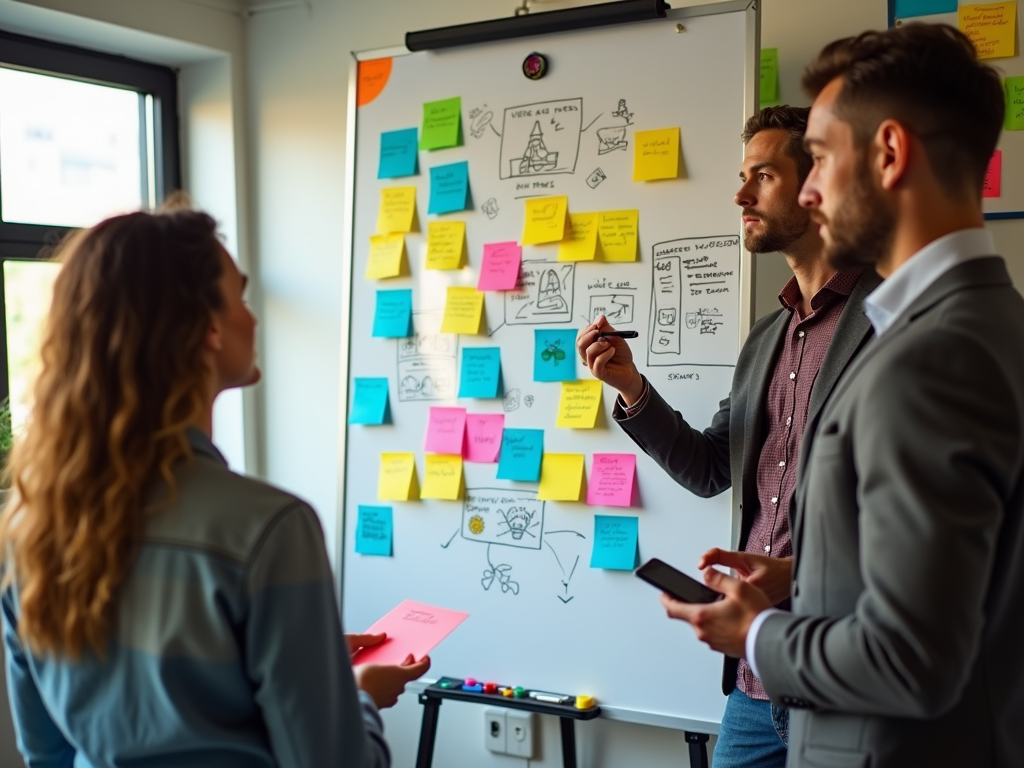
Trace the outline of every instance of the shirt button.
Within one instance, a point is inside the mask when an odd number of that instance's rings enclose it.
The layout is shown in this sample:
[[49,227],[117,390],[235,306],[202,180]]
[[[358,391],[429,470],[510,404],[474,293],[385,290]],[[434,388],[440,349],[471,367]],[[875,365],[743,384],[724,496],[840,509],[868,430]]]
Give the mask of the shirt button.
[[802,338],[805,336],[805,332],[801,330],[801,331],[798,332],[798,337]]
[[787,417],[786,423],[788,427],[792,422],[792,417]]
[[773,504],[777,504],[778,500],[778,497],[772,497],[771,502]]
[[784,467],[786,463],[785,461],[780,461],[779,463],[779,467]]
[[792,372],[788,375],[791,380],[795,380],[796,376],[796,372]]
[[763,548],[766,553],[770,553],[771,549],[771,545],[767,545]]

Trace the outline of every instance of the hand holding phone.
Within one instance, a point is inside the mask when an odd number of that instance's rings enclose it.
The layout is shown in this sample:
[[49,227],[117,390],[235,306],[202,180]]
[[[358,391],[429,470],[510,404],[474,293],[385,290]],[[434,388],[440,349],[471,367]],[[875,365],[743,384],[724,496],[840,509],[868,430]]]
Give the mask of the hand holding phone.
[[723,595],[659,559],[653,558],[634,571],[636,576],[658,588],[680,601],[690,603],[709,603],[719,600]]

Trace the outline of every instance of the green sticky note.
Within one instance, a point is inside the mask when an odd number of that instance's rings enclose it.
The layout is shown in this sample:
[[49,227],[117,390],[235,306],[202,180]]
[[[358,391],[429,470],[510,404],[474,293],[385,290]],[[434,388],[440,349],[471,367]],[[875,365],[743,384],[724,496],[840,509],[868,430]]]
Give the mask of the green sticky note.
[[1004,78],[1004,90],[1006,99],[1005,130],[1024,130],[1024,75]]
[[423,119],[419,149],[432,150],[459,146],[461,142],[461,96],[447,99],[423,103]]
[[780,98],[779,87],[779,76],[778,49],[774,48],[761,49],[760,64],[760,101],[762,107],[777,104]]

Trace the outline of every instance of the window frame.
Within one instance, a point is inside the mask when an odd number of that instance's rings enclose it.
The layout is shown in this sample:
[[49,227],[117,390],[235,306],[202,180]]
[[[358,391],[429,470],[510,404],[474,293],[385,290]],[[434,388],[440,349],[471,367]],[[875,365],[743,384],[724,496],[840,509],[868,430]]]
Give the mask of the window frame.
[[[12,33],[0,31],[0,65],[37,73],[86,82],[129,89],[153,97],[154,173],[155,203],[159,204],[167,194],[181,187],[180,141],[178,109],[178,75],[174,69],[125,57]],[[9,381],[5,293],[2,264],[6,260],[45,260],[52,249],[74,228],[68,227],[3,222],[0,217],[0,402],[9,396]]]

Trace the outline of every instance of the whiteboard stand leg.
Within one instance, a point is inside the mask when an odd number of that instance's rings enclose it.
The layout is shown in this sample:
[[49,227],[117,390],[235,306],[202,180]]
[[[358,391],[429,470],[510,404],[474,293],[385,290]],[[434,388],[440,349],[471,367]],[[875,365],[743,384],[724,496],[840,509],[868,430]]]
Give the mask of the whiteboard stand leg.
[[709,768],[708,758],[706,745],[709,739],[708,734],[685,732],[685,739],[689,746],[689,764],[691,768]]
[[421,694],[418,701],[424,706],[416,768],[431,768],[435,741],[436,731],[439,715],[439,708],[442,702],[440,698],[427,697]]
[[576,747],[574,729],[574,720],[569,718],[562,717],[560,720],[563,763],[563,768],[576,768]]

